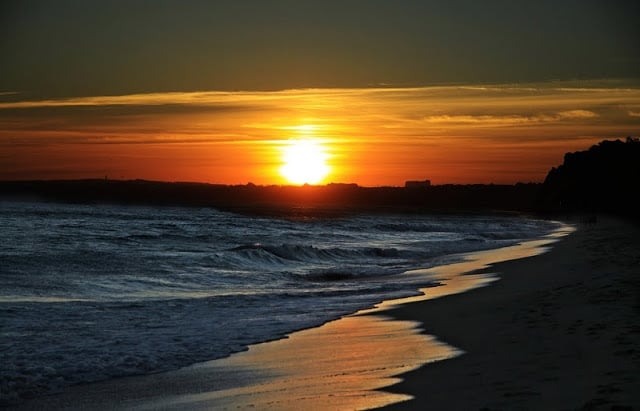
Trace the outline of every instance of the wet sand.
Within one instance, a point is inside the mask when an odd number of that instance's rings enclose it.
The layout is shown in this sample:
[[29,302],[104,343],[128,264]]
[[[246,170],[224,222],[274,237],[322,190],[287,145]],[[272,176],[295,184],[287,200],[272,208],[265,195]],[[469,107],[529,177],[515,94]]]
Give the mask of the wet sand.
[[549,253],[530,258],[505,262],[491,267],[491,271],[499,273],[501,280],[488,287],[453,296],[396,307],[389,312],[396,319],[422,321],[427,332],[464,351],[465,355],[426,366],[402,376],[403,381],[385,390],[411,394],[415,399],[393,405],[390,409],[462,410],[640,410],[640,232],[638,228],[618,220],[600,218],[596,224],[578,224],[578,231],[556,244]]
[[[640,232],[618,221],[608,220],[582,228],[554,245],[549,252],[538,256],[552,239],[529,242],[520,246],[469,254],[467,261],[413,273],[439,279],[445,285],[426,289],[426,297],[391,301],[379,307],[337,320],[318,328],[293,333],[289,338],[252,346],[245,352],[167,373],[119,379],[74,387],[59,395],[42,398],[23,404],[23,409],[360,409],[387,406],[393,409],[469,410],[478,409],[611,409],[611,405],[640,406],[638,381],[640,329],[638,322],[640,263]],[[487,267],[495,262],[513,258],[521,258]]]

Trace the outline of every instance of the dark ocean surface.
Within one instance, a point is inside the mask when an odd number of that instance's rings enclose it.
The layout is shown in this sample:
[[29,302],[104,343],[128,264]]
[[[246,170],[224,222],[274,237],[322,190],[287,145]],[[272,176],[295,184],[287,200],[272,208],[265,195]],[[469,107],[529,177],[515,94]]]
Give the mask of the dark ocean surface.
[[546,234],[558,226],[555,222],[520,217],[476,216],[364,215],[332,219],[309,218],[292,220],[241,216],[209,209],[71,205],[45,203],[5,202],[0,207],[0,404],[55,391],[71,384],[174,369],[197,362],[228,356],[254,343],[280,338],[296,330],[312,327],[388,299],[416,294],[418,289],[435,284],[427,277],[406,271],[460,260],[459,253],[504,246]]

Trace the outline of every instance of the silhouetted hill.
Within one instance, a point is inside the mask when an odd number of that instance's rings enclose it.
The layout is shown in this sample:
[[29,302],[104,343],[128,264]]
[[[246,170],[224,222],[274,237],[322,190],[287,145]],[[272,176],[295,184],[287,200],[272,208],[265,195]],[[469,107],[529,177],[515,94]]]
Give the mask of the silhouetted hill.
[[604,212],[634,216],[640,212],[640,139],[628,137],[626,141],[618,140],[605,140],[585,151],[581,151],[565,154],[563,164],[556,168],[552,168],[545,179],[541,194],[541,206],[545,209],[552,211],[571,211]]

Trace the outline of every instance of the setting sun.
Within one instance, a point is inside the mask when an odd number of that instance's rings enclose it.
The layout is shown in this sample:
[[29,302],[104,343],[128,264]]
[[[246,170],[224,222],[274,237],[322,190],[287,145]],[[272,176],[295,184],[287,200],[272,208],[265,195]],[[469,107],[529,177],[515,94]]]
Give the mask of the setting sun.
[[292,140],[283,148],[283,165],[280,170],[281,174],[285,177],[287,181],[293,184],[317,184],[322,182],[329,172],[329,167],[326,163],[327,155],[323,146],[318,142],[314,140],[305,139],[303,140]]

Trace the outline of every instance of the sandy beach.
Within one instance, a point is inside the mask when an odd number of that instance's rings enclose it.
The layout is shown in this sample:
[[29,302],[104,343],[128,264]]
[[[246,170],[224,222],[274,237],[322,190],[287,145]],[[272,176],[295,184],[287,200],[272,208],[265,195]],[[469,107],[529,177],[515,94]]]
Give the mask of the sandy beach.
[[392,301],[374,309],[293,334],[286,339],[251,346],[249,350],[226,358],[156,375],[126,378],[73,387],[62,394],[36,399],[21,405],[22,409],[357,409],[385,407],[392,409],[471,410],[521,409],[544,410],[638,409],[640,405],[640,351],[639,301],[640,233],[637,228],[617,220],[600,218],[597,224],[577,224],[578,230],[551,245],[550,251],[542,254],[555,239],[528,242],[520,246],[470,254],[465,262],[425,270],[445,285],[426,289],[426,297]]
[[389,409],[472,410],[579,410],[640,409],[640,316],[640,231],[623,221],[600,218],[596,224],[578,224],[578,230],[555,245],[550,252],[539,256],[497,264],[489,271],[499,273],[501,280],[488,287],[453,296],[396,307],[390,312],[395,318],[421,320],[427,332],[465,351],[464,355],[445,361],[434,363],[402,376],[404,381],[386,390],[412,394],[415,399],[394,405]]
[[93,411],[289,410],[640,411],[640,43],[640,0],[504,1],[350,0],[134,1],[0,0],[0,337],[0,410]]

